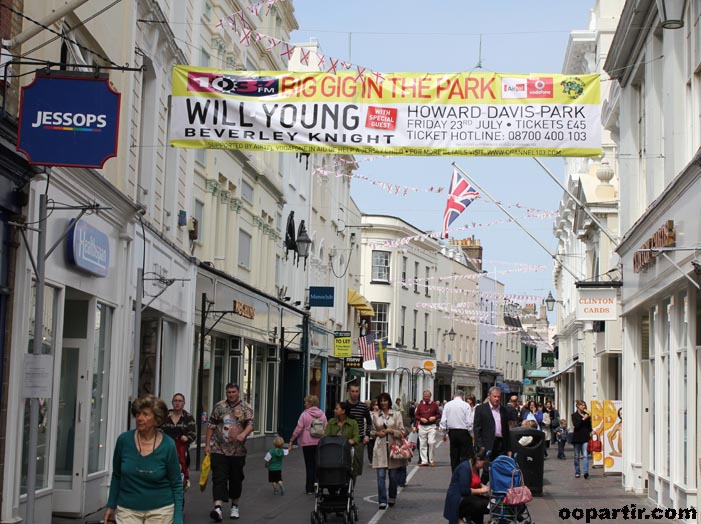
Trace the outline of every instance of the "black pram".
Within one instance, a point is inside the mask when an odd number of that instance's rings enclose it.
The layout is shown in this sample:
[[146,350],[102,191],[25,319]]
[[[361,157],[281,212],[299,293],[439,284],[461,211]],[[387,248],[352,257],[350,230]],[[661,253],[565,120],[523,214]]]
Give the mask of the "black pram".
[[320,524],[327,519],[327,514],[335,514],[343,517],[344,524],[351,524],[358,519],[358,510],[353,498],[354,488],[354,480],[352,476],[353,448],[343,436],[326,436],[319,441],[317,452],[317,482],[315,492],[315,507],[311,514],[311,524]]

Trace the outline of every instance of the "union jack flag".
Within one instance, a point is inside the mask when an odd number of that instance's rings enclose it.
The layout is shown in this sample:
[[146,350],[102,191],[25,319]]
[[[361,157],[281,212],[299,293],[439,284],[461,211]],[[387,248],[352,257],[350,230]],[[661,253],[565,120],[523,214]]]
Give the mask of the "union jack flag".
[[365,336],[358,337],[358,344],[363,361],[375,360],[376,356],[375,351],[375,335],[371,333]]
[[443,229],[442,238],[448,238],[448,229],[453,222],[480,194],[473,188],[465,177],[455,169],[452,175],[449,194],[443,220]]

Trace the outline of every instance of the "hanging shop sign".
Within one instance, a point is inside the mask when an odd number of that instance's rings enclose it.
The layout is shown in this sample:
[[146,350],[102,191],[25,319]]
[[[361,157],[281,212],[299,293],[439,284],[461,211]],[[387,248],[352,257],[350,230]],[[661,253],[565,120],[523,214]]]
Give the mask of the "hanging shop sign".
[[570,75],[548,74],[536,75],[485,73],[384,73],[362,74],[349,71],[296,73],[273,71],[236,72],[176,65],[173,71],[173,93],[170,128],[171,146],[193,148],[238,149],[342,154],[513,156],[599,156],[601,152],[600,123],[600,75]]
[[673,247],[676,243],[676,233],[673,220],[668,220],[646,241],[642,244],[641,249],[646,251],[636,251],[633,258],[633,269],[636,274],[655,264],[657,253],[648,250],[659,248]]
[[352,353],[351,336],[350,331],[335,331],[334,334],[334,356],[337,358],[342,358],[346,359],[351,357]]
[[541,355],[541,366],[547,368],[554,368],[555,366],[555,362],[554,353],[552,352],[543,352]]
[[53,166],[68,166],[92,168],[102,168],[106,161],[117,154],[120,102],[120,94],[112,89],[107,76],[53,76],[37,75],[32,83],[22,88],[20,107],[20,119],[16,149],[26,154],[29,164]]
[[109,238],[106,234],[82,220],[77,222],[74,221],[68,235],[68,247],[67,256],[69,264],[83,271],[99,277],[106,277],[108,273],[110,260],[110,251]]
[[255,307],[237,300],[234,300],[232,310],[234,314],[247,318],[252,320],[255,319]]
[[334,287],[309,286],[309,306],[314,307],[334,307]]
[[576,310],[576,319],[579,321],[594,321],[617,320],[618,316],[617,288],[579,288]]
[[362,364],[363,362],[362,357],[348,357],[344,358],[344,365],[346,368],[361,369],[362,369],[363,365]]

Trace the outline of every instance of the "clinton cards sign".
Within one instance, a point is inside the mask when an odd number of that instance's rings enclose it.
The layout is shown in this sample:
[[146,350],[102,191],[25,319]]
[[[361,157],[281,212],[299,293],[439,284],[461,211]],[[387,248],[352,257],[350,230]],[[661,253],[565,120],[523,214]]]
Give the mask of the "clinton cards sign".
[[597,156],[601,155],[600,122],[600,75],[465,73],[356,73],[351,71],[298,73],[277,71],[229,71],[176,65],[173,70],[173,92],[169,143],[176,147],[344,154],[509,156]]
[[617,290],[613,288],[579,288],[576,310],[576,319],[579,321],[596,321],[617,320],[618,316],[617,299]]
[[25,154],[30,164],[54,166],[68,166],[92,168],[102,168],[107,159],[116,156],[119,124],[120,94],[112,90],[107,77],[57,76],[38,75],[31,84],[22,88],[20,107],[20,120],[17,144],[17,150]]

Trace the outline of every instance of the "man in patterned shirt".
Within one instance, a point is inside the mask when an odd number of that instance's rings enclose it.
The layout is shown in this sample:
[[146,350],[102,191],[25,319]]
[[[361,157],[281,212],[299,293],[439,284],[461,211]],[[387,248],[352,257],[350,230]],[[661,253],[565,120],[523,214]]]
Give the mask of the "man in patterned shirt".
[[232,503],[230,514],[230,518],[239,519],[239,501],[242,491],[242,484],[244,477],[244,469],[247,451],[245,445],[246,438],[254,429],[253,421],[254,415],[252,407],[240,399],[239,385],[228,383],[226,387],[226,399],[219,402],[215,405],[208,422],[205,444],[205,454],[210,454],[214,505],[209,516],[216,522],[223,521],[222,504],[230,499]]

